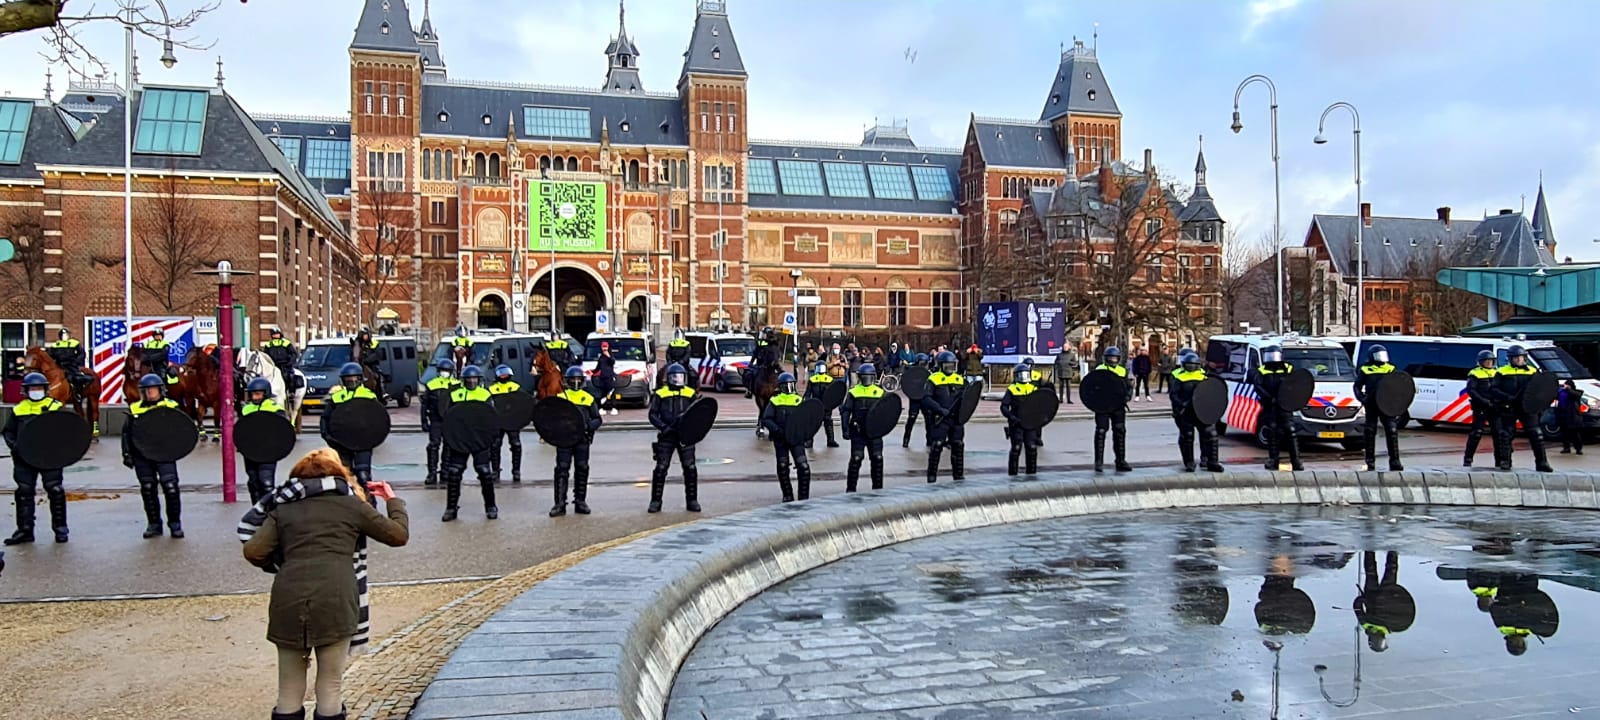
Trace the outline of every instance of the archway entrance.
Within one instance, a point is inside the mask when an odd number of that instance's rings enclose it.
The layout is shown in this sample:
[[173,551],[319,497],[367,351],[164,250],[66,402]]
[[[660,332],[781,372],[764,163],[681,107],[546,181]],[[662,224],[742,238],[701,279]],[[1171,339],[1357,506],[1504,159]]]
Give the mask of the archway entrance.
[[480,301],[477,310],[477,327],[483,329],[496,329],[503,330],[507,328],[506,305],[506,300],[499,295],[492,293],[484,296]]
[[[555,312],[556,328],[583,342],[595,329],[594,311],[607,307],[607,297],[602,286],[589,273],[573,268],[556,268],[555,273]],[[530,327],[536,330],[548,330],[551,325],[550,309],[551,277],[548,271],[536,277],[529,287]]]
[[640,295],[630,300],[627,307],[627,329],[631,331],[644,331],[648,313],[648,297]]

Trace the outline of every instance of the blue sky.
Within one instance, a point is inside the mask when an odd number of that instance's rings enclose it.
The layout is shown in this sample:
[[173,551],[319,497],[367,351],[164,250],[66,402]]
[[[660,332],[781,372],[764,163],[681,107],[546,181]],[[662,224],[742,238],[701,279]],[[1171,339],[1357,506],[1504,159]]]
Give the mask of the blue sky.
[[[1136,161],[1149,146],[1161,171],[1191,182],[1197,135],[1204,134],[1212,194],[1238,236],[1254,240],[1271,231],[1273,201],[1266,92],[1255,85],[1243,96],[1244,133],[1228,132],[1234,88],[1249,73],[1266,73],[1279,90],[1284,235],[1298,245],[1314,212],[1354,212],[1350,123],[1346,115],[1330,116],[1328,146],[1311,144],[1322,109],[1336,99],[1354,103],[1362,113],[1364,196],[1377,214],[1432,217],[1437,206],[1450,205],[1457,219],[1532,205],[1542,170],[1561,256],[1600,261],[1600,81],[1600,52],[1586,34],[1600,21],[1600,2],[1569,1],[1405,0],[1081,3],[1045,0],[806,0],[728,0],[733,28],[751,76],[751,137],[855,142],[875,117],[908,119],[913,137],[924,146],[960,146],[969,114],[1036,119],[1057,64],[1060,45],[1099,31],[1099,59],[1124,115],[1124,155]],[[226,0],[195,32],[215,46],[206,52],[182,51],[177,69],[162,70],[154,43],[142,44],[144,80],[211,84],[218,54],[226,59],[227,86],[250,111],[331,114],[346,112],[346,50],[360,6],[359,0],[257,0],[244,5]],[[602,0],[435,0],[432,14],[452,77],[598,87],[604,73],[603,47],[616,28],[616,5]],[[627,13],[648,90],[672,90],[695,13],[693,0],[633,0]],[[45,67],[36,35],[0,39],[0,90],[29,97],[41,94]],[[121,37],[115,25],[85,31],[84,41],[120,67]],[[413,16],[420,22],[422,0],[411,0]],[[191,0],[169,0],[174,9],[193,6]]]

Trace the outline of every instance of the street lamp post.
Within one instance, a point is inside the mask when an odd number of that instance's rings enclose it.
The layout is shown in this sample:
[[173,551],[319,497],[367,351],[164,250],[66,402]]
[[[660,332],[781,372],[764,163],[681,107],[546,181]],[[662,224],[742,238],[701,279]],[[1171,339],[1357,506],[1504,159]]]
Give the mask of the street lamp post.
[[[124,320],[131,337],[133,310],[133,294],[132,163],[133,94],[134,90],[135,56],[134,48],[135,8],[133,4],[129,4],[126,11],[126,18],[117,18],[123,23],[125,31],[125,54],[124,97],[125,107],[124,130],[124,284]],[[165,68],[171,69],[177,62],[170,33],[171,20],[163,0],[154,0],[163,15],[163,25],[168,28],[163,43],[163,52],[160,61]]]
[[1260,82],[1266,85],[1269,91],[1270,113],[1271,151],[1274,174],[1274,214],[1273,237],[1274,254],[1276,259],[1277,291],[1277,329],[1280,334],[1286,332],[1284,300],[1284,270],[1282,254],[1280,170],[1278,136],[1278,105],[1275,86],[1271,79],[1260,73],[1245,78],[1236,89],[1231,129],[1236,135],[1243,130],[1239,108],[1240,97],[1247,86],[1255,82]]
[[217,304],[220,360],[219,376],[220,407],[216,410],[221,428],[222,450],[222,471],[223,501],[230,504],[236,502],[237,498],[234,436],[233,432],[234,374],[234,363],[233,350],[235,332],[241,329],[233,327],[233,310],[232,275],[254,275],[249,271],[233,270],[230,261],[223,260],[218,263],[215,270],[196,271],[196,275],[207,275],[216,277],[218,286],[218,300]]
[[794,373],[797,378],[801,376],[800,365],[801,359],[798,348],[799,344],[799,330],[798,297],[798,283],[803,274],[798,268],[790,269],[790,275],[793,283],[792,312],[795,320],[794,327]]
[[1363,227],[1365,219],[1362,215],[1362,186],[1359,113],[1353,105],[1347,102],[1340,101],[1331,104],[1325,109],[1319,121],[1318,133],[1312,142],[1319,145],[1328,143],[1324,133],[1326,118],[1336,109],[1344,109],[1350,113],[1353,123],[1354,169],[1356,196],[1356,234],[1355,238],[1357,287],[1357,317],[1354,333],[1359,334],[1364,333],[1364,272]]

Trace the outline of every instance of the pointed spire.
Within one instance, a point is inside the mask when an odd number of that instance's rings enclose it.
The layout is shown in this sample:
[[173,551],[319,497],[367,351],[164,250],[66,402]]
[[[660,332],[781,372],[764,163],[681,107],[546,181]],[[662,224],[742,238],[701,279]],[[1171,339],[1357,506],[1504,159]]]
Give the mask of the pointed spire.
[[418,52],[417,37],[413,30],[406,0],[364,0],[363,6],[350,48],[396,52]]
[[52,74],[51,70],[47,68],[46,75],[46,82],[44,88],[45,99],[53,101],[53,97]]
[[1531,224],[1535,239],[1544,245],[1554,248],[1556,241],[1550,219],[1549,213],[1542,181],[1542,171],[1541,171],[1536,201]]
[[625,3],[619,0],[619,25],[618,34],[611,41],[605,50],[608,60],[608,71],[602,91],[628,94],[642,92],[644,88],[638,70],[638,49],[627,36],[625,24]]
[[217,87],[219,90],[224,88],[224,82],[225,78],[223,70],[223,60],[220,54],[216,62],[217,68],[217,73],[215,78],[217,83]]
[[680,79],[680,89],[690,73],[729,76],[744,78],[748,76],[730,24],[726,0],[698,0],[695,23],[688,47],[684,54],[684,63]]
[[132,50],[131,59],[129,81],[129,91],[132,92],[134,87],[138,85],[139,81],[138,61],[139,57],[137,50]]
[[430,40],[434,39],[434,33],[431,21],[431,0],[424,0],[424,14],[420,31],[421,38],[425,40]]

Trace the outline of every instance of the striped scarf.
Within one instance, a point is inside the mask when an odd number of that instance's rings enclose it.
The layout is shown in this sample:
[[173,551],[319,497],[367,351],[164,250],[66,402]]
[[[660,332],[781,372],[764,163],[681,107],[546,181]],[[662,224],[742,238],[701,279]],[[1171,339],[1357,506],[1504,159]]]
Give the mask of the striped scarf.
[[[291,479],[278,486],[274,492],[264,497],[247,511],[238,524],[236,531],[241,543],[249,541],[259,530],[268,516],[277,506],[324,494],[350,495],[354,492],[343,478],[325,477],[312,479]],[[358,626],[350,644],[351,654],[359,654],[366,649],[370,631],[370,613],[368,583],[368,553],[366,537],[359,537],[353,557],[353,566],[356,579],[359,605]],[[275,556],[264,569],[267,573],[276,573],[282,557]]]

